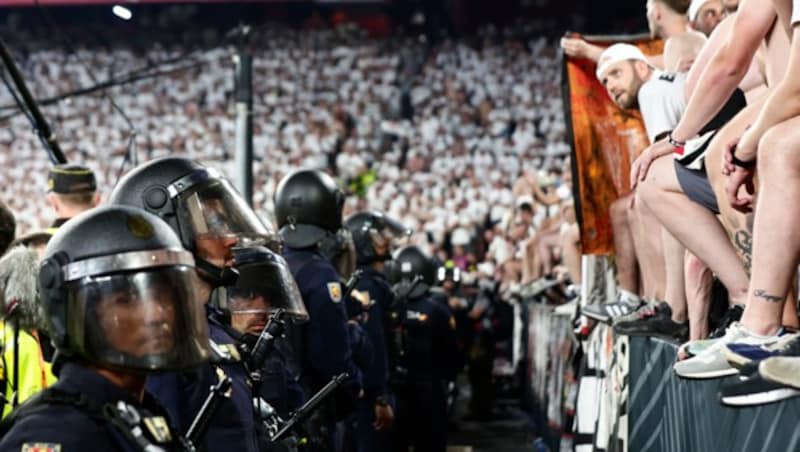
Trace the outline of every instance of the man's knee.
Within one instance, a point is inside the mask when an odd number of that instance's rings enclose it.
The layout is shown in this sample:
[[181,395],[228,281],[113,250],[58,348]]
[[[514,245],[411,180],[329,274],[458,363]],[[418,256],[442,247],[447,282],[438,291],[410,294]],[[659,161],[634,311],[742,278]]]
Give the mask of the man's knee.
[[759,172],[770,172],[800,169],[800,134],[796,131],[788,129],[784,124],[779,124],[769,129],[761,138],[759,142],[759,157],[758,166]]
[[640,182],[637,192],[637,201],[641,201],[648,207],[654,206],[659,200],[666,188],[667,181],[671,176],[674,177],[670,172],[674,173],[674,158],[670,155],[666,155],[656,160],[651,163],[646,179]]
[[630,214],[629,204],[630,204],[629,197],[634,195],[627,195],[611,203],[609,210],[610,219],[612,223],[612,227],[618,230],[621,228],[629,228]]

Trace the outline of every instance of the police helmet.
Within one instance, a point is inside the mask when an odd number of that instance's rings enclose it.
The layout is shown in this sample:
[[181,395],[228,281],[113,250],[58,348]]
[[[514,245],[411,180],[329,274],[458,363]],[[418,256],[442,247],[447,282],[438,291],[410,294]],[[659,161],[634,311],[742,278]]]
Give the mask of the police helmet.
[[456,288],[461,284],[462,280],[461,270],[455,264],[452,260],[448,260],[445,264],[439,267],[437,271],[437,282],[442,286],[448,281],[452,283]]
[[391,281],[394,286],[396,293],[402,296],[404,295],[411,299],[423,296],[436,283],[436,267],[432,259],[425,254],[422,250],[415,246],[408,246],[403,248],[395,255],[392,270],[392,276]]
[[129,371],[144,372],[159,370],[175,370],[196,366],[208,358],[208,328],[203,308],[196,292],[196,275],[192,254],[181,247],[181,241],[170,227],[157,217],[140,209],[127,206],[107,206],[88,211],[72,219],[59,229],[47,245],[40,268],[38,284],[50,335],[61,356]]
[[378,210],[370,212],[359,212],[349,217],[345,222],[345,226],[351,233],[356,250],[358,264],[367,264],[377,261],[383,261],[391,259],[391,243],[396,238],[410,235],[411,230],[405,227],[398,221],[388,217]]
[[250,246],[265,245],[278,249],[278,239],[273,230],[262,222],[226,178],[217,171],[185,158],[168,157],[147,162],[131,170],[118,184],[110,196],[110,203],[139,207],[162,218],[179,236],[184,247],[194,253],[197,266],[204,271],[203,276],[216,286],[234,282],[235,274],[226,273],[224,269],[198,257],[197,248],[200,241],[236,238],[236,246]]
[[319,170],[299,170],[285,176],[278,185],[275,194],[275,214],[280,236],[286,245],[293,248],[307,248],[318,244],[324,239],[339,232],[342,227],[342,211],[346,197],[331,176]]
[[279,255],[265,247],[252,247],[250,248],[239,248],[234,251],[235,259],[235,268],[239,271],[239,276],[235,284],[227,286],[220,290],[220,297],[226,304],[232,315],[243,314],[270,314],[279,309],[283,310],[290,320],[296,323],[308,321],[309,316],[296,283],[285,260]]

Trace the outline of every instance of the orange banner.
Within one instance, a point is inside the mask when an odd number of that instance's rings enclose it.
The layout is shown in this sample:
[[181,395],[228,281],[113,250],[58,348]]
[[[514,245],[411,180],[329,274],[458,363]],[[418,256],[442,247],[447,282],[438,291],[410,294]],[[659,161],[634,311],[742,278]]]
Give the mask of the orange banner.
[[[568,132],[572,147],[572,164],[576,210],[581,230],[581,240],[584,254],[614,254],[614,245],[609,210],[614,201],[630,192],[629,176],[631,163],[649,145],[639,111],[619,109],[610,99],[605,89],[595,76],[596,62],[585,59],[575,59],[564,56],[564,75],[562,79]],[[623,41],[638,45],[646,55],[657,55],[663,53],[663,41],[637,40],[633,38],[611,40],[599,38],[592,43],[604,46]]]

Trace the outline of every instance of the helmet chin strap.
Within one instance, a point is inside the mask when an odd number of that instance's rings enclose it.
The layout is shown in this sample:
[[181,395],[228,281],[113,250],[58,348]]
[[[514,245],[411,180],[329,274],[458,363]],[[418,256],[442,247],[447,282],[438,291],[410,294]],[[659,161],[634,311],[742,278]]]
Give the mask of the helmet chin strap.
[[236,283],[239,273],[236,269],[229,267],[220,267],[202,258],[195,256],[195,266],[201,270],[198,275],[214,287],[230,286]]

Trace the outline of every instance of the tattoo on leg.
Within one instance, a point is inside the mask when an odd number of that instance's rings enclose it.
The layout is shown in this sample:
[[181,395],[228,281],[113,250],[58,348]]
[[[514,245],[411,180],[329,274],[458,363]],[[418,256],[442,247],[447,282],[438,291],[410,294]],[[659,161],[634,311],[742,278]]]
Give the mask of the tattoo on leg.
[[752,235],[748,232],[744,230],[740,230],[735,232],[734,243],[743,260],[747,274],[750,274],[752,255]]
[[785,297],[775,296],[777,295],[768,294],[765,290],[761,289],[756,289],[753,294],[757,297],[761,298],[768,302],[777,303],[783,301]]

